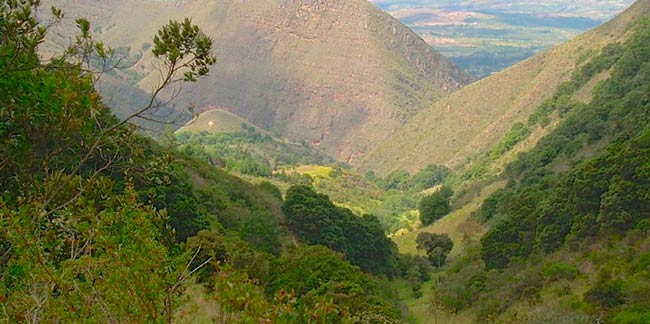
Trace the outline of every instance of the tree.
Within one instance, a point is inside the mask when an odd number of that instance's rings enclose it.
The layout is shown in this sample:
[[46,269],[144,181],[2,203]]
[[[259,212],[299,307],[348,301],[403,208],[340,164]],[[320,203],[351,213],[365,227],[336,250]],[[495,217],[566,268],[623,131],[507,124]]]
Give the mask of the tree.
[[326,246],[336,251],[344,253],[350,262],[361,267],[364,271],[368,271],[376,274],[381,273],[392,277],[397,271],[397,247],[385,234],[378,219],[374,215],[357,216],[351,211],[333,204],[326,195],[318,194],[310,187],[302,185],[290,187],[287,192],[286,199],[282,208],[286,215],[288,227],[302,240],[311,244],[317,244]]
[[[272,295],[282,291],[292,291],[298,299],[298,304],[316,307],[324,300],[332,300],[343,313],[361,316],[362,313],[371,313],[380,314],[388,318],[399,318],[399,312],[390,305],[375,295],[375,283],[357,267],[346,262],[343,255],[321,246],[307,246],[303,245],[290,250],[275,262],[272,282],[266,295]],[[341,318],[328,323],[340,323]]]
[[[176,34],[181,38],[160,38],[157,48],[168,46],[156,54],[168,68],[162,83],[147,106],[120,122],[101,101],[94,85],[96,75],[89,60],[108,59],[112,51],[91,38],[89,21],[82,19],[76,20],[80,33],[66,52],[44,63],[39,59],[38,46],[44,41],[47,29],[36,17],[39,1],[0,0],[0,193],[0,247],[2,251],[0,262],[0,293],[4,319],[10,322],[147,322],[152,323],[171,322],[183,283],[193,274],[191,253],[183,253],[166,245],[170,222],[167,212],[141,202],[129,176],[140,172],[135,163],[146,159],[145,149],[150,143],[137,134],[129,121],[155,108],[155,97],[162,89],[176,80],[176,73],[184,73],[184,80],[193,81],[206,73],[214,57],[210,54],[211,40],[189,23],[172,23],[160,30]],[[53,9],[55,20],[63,16],[59,10]]]
[[418,205],[418,209],[420,214],[420,220],[424,226],[428,225],[450,213],[450,199],[453,195],[453,191],[448,186],[443,186],[436,192],[426,196],[421,199]]
[[452,250],[454,243],[447,234],[439,234],[424,232],[418,234],[416,241],[418,250],[424,250],[426,253],[428,258],[432,265],[440,267],[444,264],[449,253]]
[[395,171],[394,171],[387,176],[385,181],[386,183],[384,189],[388,190],[393,189],[402,190],[407,189],[409,179],[411,175],[405,170],[400,169]]
[[445,179],[451,172],[451,170],[444,166],[440,166],[435,164],[430,164],[423,169],[419,171],[411,177],[410,181],[410,187],[416,190],[420,191],[434,186],[442,183]]

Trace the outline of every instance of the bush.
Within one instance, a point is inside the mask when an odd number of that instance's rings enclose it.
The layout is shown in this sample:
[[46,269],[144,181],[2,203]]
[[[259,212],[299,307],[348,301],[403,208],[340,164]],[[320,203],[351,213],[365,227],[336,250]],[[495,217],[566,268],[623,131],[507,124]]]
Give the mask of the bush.
[[579,270],[574,266],[570,264],[563,263],[555,263],[547,265],[542,271],[542,275],[543,277],[553,281],[564,280],[574,280],[579,274]]
[[609,309],[624,303],[625,299],[622,288],[623,284],[621,280],[615,280],[601,279],[595,286],[585,293],[584,298],[587,303]]
[[443,186],[438,192],[428,195],[421,199],[418,205],[418,209],[420,214],[420,219],[423,225],[428,225],[445,216],[450,212],[450,199],[454,192],[448,186]]

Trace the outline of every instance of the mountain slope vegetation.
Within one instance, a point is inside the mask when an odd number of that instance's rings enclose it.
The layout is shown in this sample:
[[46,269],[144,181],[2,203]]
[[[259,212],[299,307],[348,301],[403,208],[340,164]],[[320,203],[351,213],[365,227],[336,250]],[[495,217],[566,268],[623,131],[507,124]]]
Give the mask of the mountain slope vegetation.
[[[407,314],[401,311],[399,303],[373,274],[403,275],[412,258],[399,256],[374,217],[357,218],[348,210],[328,205],[357,226],[355,232],[345,238],[349,245],[342,255],[322,246],[312,246],[296,238],[283,211],[282,197],[278,189],[268,183],[253,185],[173,149],[167,148],[138,133],[130,119],[119,121],[103,103],[96,89],[96,75],[89,60],[107,58],[112,51],[94,38],[89,20],[78,19],[76,40],[65,52],[43,62],[38,47],[44,41],[50,21],[41,26],[35,14],[39,9],[39,1],[1,1],[0,8],[0,161],[0,302],[3,322],[90,322],[145,323],[204,322],[357,323],[376,321],[399,324]],[[161,27],[153,47],[161,65],[168,67],[166,79],[189,83],[207,74],[212,42],[197,26],[186,20],[171,21]],[[392,261],[389,273],[358,252],[371,250],[375,242],[383,242],[387,248],[374,254]],[[211,300],[204,312],[184,311],[205,300]],[[294,208],[311,208],[311,202],[293,202]],[[53,8],[54,25],[62,18],[62,12]],[[312,273],[310,280],[301,280],[305,273]],[[366,272],[346,260],[355,260]]]
[[[647,266],[649,205],[647,189],[649,106],[650,19],[643,17],[632,24],[624,41],[610,45],[572,76],[573,80],[590,77],[601,69],[609,69],[610,77],[593,88],[592,101],[561,112],[565,116],[555,129],[542,138],[532,150],[522,154],[506,168],[504,176],[509,184],[487,198],[473,217],[490,228],[477,245],[464,256],[455,260],[445,272],[444,279],[431,290],[436,305],[453,313],[473,314],[476,322],[510,321],[520,323],[546,323],[559,320],[574,323],[646,323],[649,317]],[[578,91],[578,86],[568,89],[562,91]]]
[[456,168],[475,158],[497,143],[511,128],[515,122],[526,122],[542,102],[553,95],[558,85],[570,79],[573,70],[608,44],[625,39],[629,24],[650,12],[650,4],[646,1],[638,1],[629,9],[611,21],[564,44],[516,65],[500,73],[474,83],[436,103],[416,116],[404,127],[394,134],[365,158],[359,166],[360,171],[371,170],[382,176],[395,169],[404,169],[410,172],[416,171],[431,163],[442,164],[452,168]]
[[[192,134],[168,132],[158,143],[141,133],[131,120],[159,107],[156,97],[172,84],[191,85],[213,74],[213,40],[190,20],[164,22],[149,46],[141,46],[142,58],[151,55],[168,73],[148,101],[138,92],[144,105],[126,120],[115,117],[97,90],[99,73],[127,80],[138,76],[122,71],[106,71],[116,53],[97,39],[110,28],[95,28],[87,19],[75,19],[76,33],[53,36],[74,39],[61,53],[42,45],[51,27],[64,19],[59,9],[52,9],[52,21],[36,17],[39,1],[0,1],[0,243],[0,318],[6,322],[217,323],[412,323],[445,320],[456,323],[646,323],[650,315],[650,180],[650,2],[640,1],[619,18],[582,38],[598,40],[596,48],[564,49],[576,62],[536,73],[539,77],[519,89],[547,80],[541,99],[525,94],[535,105],[518,120],[504,120],[504,132],[485,142],[472,160],[447,163],[451,168],[427,161],[426,167],[390,166],[361,176],[341,165],[298,165],[285,151],[317,159],[323,155],[301,148],[224,110],[202,115]],[[143,6],[170,10],[209,2],[139,2]],[[308,1],[300,9],[315,15],[315,7],[340,4]],[[511,95],[487,83],[496,98]],[[102,4],[92,8],[98,17],[108,17]],[[540,59],[560,59],[552,50]],[[557,80],[548,81],[558,71],[565,73]],[[238,176],[228,173],[229,169],[249,174]],[[282,167],[270,168],[274,158]],[[149,85],[146,74],[139,82]]]
[[304,143],[294,143],[272,136],[267,132],[254,126],[238,116],[222,110],[211,110],[201,114],[198,118],[176,131],[174,135],[169,135],[173,144],[180,150],[187,154],[204,160],[215,166],[221,167],[232,172],[254,176],[269,177],[280,168],[287,165],[316,163],[321,165],[334,163],[333,159],[329,157],[326,153]]

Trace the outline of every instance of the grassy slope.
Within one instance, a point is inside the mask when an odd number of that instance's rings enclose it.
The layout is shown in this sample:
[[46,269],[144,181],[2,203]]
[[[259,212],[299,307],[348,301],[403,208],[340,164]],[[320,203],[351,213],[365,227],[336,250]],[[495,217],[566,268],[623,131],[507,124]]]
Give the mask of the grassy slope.
[[650,11],[650,1],[641,1],[612,21],[565,44],[534,57],[500,73],[472,84],[448,96],[417,115],[403,128],[392,136],[382,145],[369,154],[359,166],[359,170],[373,170],[382,176],[393,170],[402,168],[412,172],[432,163],[444,164],[452,167],[461,165],[469,158],[486,149],[500,139],[515,121],[525,121],[540,103],[554,92],[557,85],[569,78],[577,60],[586,53],[597,51],[605,45],[623,38],[629,22]]
[[212,133],[219,132],[231,133],[246,132],[242,125],[246,125],[255,129],[255,131],[263,134],[270,135],[266,131],[248,122],[244,119],[225,110],[219,109],[213,109],[202,113],[196,118],[187,124],[177,130],[177,133],[181,133],[186,131],[193,132],[207,131]]
[[[459,208],[455,210],[447,216],[440,220],[430,225],[405,234],[392,237],[397,244],[400,252],[410,254],[418,254],[415,241],[418,234],[423,232],[440,233],[448,234],[454,242],[454,247],[450,255],[450,260],[463,253],[466,247],[463,241],[463,235],[458,226],[467,221],[470,215],[477,210],[481,203],[486,198],[496,190],[504,186],[506,182],[501,181],[490,184],[481,189],[478,195],[473,199]],[[476,239],[485,232],[482,230],[474,234],[472,239]]]
[[[589,257],[575,259],[575,255],[562,251],[546,256],[542,265],[530,261],[524,269],[533,268],[540,268],[544,265],[560,262],[577,263],[581,274],[575,281],[569,282],[563,281],[544,284],[541,289],[541,304],[534,307],[528,302],[520,301],[508,306],[508,310],[500,316],[507,321],[518,318],[518,314],[529,314],[536,318],[543,318],[544,311],[551,309],[559,304],[575,303],[575,296],[583,296],[590,285],[597,281],[598,277],[594,269],[596,260],[610,266],[617,263],[616,258],[622,254],[619,250],[632,249],[622,245],[605,247],[591,246],[592,251]],[[455,225],[463,221],[471,211],[474,204],[478,208],[479,201],[488,196],[482,193],[480,197],[467,204],[444,219],[428,227],[401,237],[394,238],[402,252],[415,252],[415,245],[414,240],[418,232],[423,231],[449,233],[452,237],[460,235]],[[431,307],[432,292],[429,286],[425,286],[423,290],[424,296],[416,300],[410,295],[410,291],[399,291],[420,323],[434,323],[431,317],[435,312]],[[634,17],[647,14],[650,10],[650,1],[640,1],[631,9],[637,12],[628,12],[611,23],[618,26],[617,30],[623,31],[619,37],[610,36],[612,40],[623,40],[627,38],[625,24],[629,24]],[[540,128],[533,131],[528,139],[518,145],[494,164],[504,165],[516,158],[514,153],[518,151],[526,151],[533,147],[538,139],[555,127],[548,127],[547,131],[540,132]],[[576,92],[573,98],[579,101],[587,103],[591,101],[593,89],[598,82],[609,78],[611,72],[605,71],[595,76],[581,89]],[[464,310],[453,318],[447,313],[450,322],[457,323],[472,323],[476,321],[474,310]],[[590,156],[601,149],[608,143],[609,139],[605,138],[583,148],[577,155],[581,157]],[[553,169],[562,170],[567,170],[572,162],[566,159],[558,158],[551,165]],[[635,243],[635,247],[647,245],[647,239]],[[552,125],[557,125],[560,121],[556,115],[552,117]],[[452,253],[452,261],[455,252],[460,252],[455,249]]]
[[289,174],[293,173],[306,174],[312,177],[314,188],[319,192],[328,195],[333,202],[338,205],[352,210],[358,214],[370,213],[372,209],[378,206],[383,197],[383,193],[380,188],[369,182],[363,177],[353,172],[343,169],[335,169],[331,167],[312,165],[306,165],[295,168],[287,169],[285,173]]

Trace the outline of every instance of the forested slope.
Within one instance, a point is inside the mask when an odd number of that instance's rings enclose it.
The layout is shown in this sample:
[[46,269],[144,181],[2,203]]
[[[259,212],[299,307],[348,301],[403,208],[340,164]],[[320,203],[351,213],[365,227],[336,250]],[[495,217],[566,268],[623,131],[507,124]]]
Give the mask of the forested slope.
[[[610,77],[596,86],[589,104],[549,104],[547,113],[555,112],[564,115],[562,122],[530,151],[520,155],[504,172],[509,184],[486,200],[475,217],[491,227],[476,249],[450,267],[444,280],[434,290],[436,302],[450,310],[475,313],[479,323],[498,319],[529,323],[544,323],[561,320],[572,323],[590,323],[599,319],[609,323],[646,323],[650,318],[648,269],[650,206],[648,176],[650,141],[650,20],[644,17],[631,26],[630,35],[624,42],[612,44],[573,75],[572,81],[563,85],[557,92],[569,97],[580,88],[580,81],[608,69]],[[555,103],[562,95],[556,95]]]
[[[325,246],[311,246],[291,225],[282,208],[289,210],[279,190],[268,182],[254,185],[141,135],[128,118],[120,122],[103,103],[95,87],[97,62],[109,61],[112,50],[94,38],[90,22],[84,19],[75,21],[79,29],[70,47],[50,60],[42,60],[38,52],[51,24],[57,24],[63,13],[53,8],[53,21],[40,22],[35,18],[39,1],[0,1],[0,206],[0,319],[9,322],[74,323],[204,323],[259,322],[290,323],[363,323],[379,320],[385,323],[399,323],[408,315],[375,275],[402,276],[409,260],[395,254],[375,217],[358,218],[346,209],[336,208],[358,230],[344,238],[350,247],[337,253]],[[212,61],[211,40],[188,20],[180,22],[172,21],[160,28],[152,48],[161,65],[166,67],[166,79],[178,82],[190,82],[205,76]],[[369,263],[358,257],[356,247],[367,247],[383,241],[387,248],[377,252],[385,262]],[[319,208],[307,200],[299,204],[304,209]],[[155,107],[144,106],[142,112]]]

